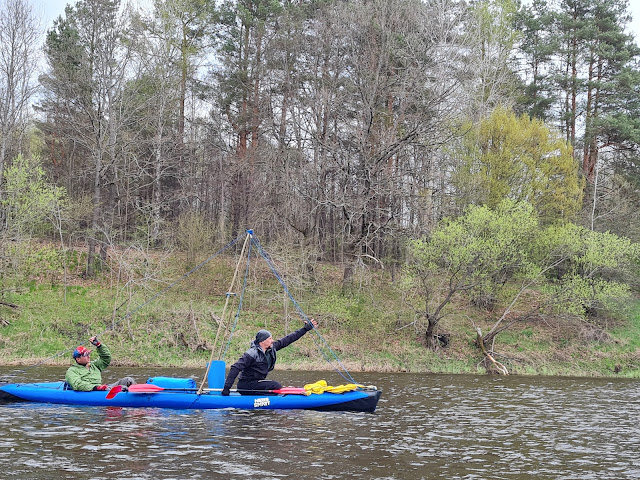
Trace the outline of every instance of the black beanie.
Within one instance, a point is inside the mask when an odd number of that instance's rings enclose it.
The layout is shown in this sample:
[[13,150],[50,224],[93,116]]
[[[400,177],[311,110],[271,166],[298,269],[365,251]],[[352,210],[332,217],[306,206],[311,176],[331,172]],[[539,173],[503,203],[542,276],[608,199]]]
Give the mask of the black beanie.
[[256,333],[256,343],[258,344],[272,336],[270,332],[266,330],[263,329]]

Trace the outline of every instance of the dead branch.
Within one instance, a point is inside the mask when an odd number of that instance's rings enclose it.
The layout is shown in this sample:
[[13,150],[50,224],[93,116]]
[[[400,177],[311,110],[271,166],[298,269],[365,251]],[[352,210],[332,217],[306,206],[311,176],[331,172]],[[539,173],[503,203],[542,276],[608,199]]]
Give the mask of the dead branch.
[[507,375],[509,374],[507,368],[501,363],[495,360],[488,350],[487,352],[482,333],[480,328],[476,326],[477,338],[477,343],[486,358],[490,360],[495,368],[500,374]]
[[210,312],[210,315],[213,321],[215,321],[217,325],[221,325],[222,323],[222,322],[221,318],[216,315],[212,312]]

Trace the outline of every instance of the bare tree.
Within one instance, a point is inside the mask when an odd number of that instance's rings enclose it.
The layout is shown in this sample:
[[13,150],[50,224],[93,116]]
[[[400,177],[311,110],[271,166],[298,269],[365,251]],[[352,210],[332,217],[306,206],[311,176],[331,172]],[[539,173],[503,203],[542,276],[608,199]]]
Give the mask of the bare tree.
[[[455,99],[463,78],[463,36],[458,34],[464,17],[458,6],[445,0],[428,5],[412,0],[384,1],[340,3],[327,9],[317,26],[318,35],[325,40],[315,55],[317,71],[313,85],[316,101],[310,107],[309,124],[314,126],[315,157],[318,161],[313,167],[324,186],[316,197],[317,205],[337,222],[335,233],[344,265],[344,286],[350,284],[355,266],[367,259],[379,262],[386,254],[386,245],[382,238],[395,235],[408,225],[404,212],[413,187],[424,174],[424,158],[434,151],[446,137],[446,123],[461,110]],[[298,190],[309,189],[304,182]]]
[[104,186],[116,184],[116,180],[113,175],[119,152],[117,147],[122,128],[128,120],[127,105],[122,95],[123,88],[127,81],[127,68],[130,56],[126,42],[121,41],[125,31],[123,17],[119,12],[120,0],[84,0],[78,2],[74,8],[66,7],[66,18],[59,18],[48,35],[45,49],[50,68],[49,73],[40,78],[48,93],[41,107],[50,117],[50,130],[55,130],[57,122],[63,124],[68,134],[90,157],[90,184],[92,199],[92,212],[89,224],[88,239],[87,276],[94,275],[95,250],[98,243],[100,232],[106,230],[114,220],[112,206],[104,202],[113,202],[114,195],[103,195],[111,191]]
[[140,200],[136,206],[141,218],[148,218],[149,228],[148,237],[152,245],[157,245],[160,239],[163,215],[171,201],[172,194],[167,187],[168,175],[178,173],[178,158],[182,151],[182,145],[184,138],[184,113],[186,81],[184,68],[189,60],[182,51],[180,38],[176,38],[176,26],[179,3],[169,2],[155,2],[155,9],[149,18],[139,17],[135,23],[135,54],[140,74],[141,94],[131,99],[138,102],[140,106],[137,124],[141,133],[135,154],[137,159],[137,195]]
[[9,154],[18,154],[20,149],[15,142],[28,124],[29,106],[31,100],[37,89],[37,84],[34,79],[38,61],[38,55],[37,51],[40,32],[40,27],[27,0],[0,0],[0,199],[2,195],[2,181],[4,168]]

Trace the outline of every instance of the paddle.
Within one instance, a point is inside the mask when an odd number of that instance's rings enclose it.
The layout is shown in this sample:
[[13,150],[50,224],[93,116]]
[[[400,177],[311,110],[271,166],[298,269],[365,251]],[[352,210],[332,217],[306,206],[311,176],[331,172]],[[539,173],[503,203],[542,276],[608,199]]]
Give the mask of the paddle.
[[[197,390],[196,388],[191,389],[187,388],[166,388],[151,384],[134,384],[127,387],[127,391],[131,393],[157,393],[163,391],[176,391],[189,392]],[[238,392],[254,392],[257,394],[263,393],[309,395],[309,392],[303,388],[293,387],[284,387],[280,389],[270,390],[232,390]],[[113,386],[105,398],[111,399],[122,391],[122,386]],[[222,389],[203,389],[206,391],[222,391]]]
[[117,395],[118,393],[122,391],[122,386],[120,385],[118,385],[111,388],[106,396],[106,399],[111,399]]

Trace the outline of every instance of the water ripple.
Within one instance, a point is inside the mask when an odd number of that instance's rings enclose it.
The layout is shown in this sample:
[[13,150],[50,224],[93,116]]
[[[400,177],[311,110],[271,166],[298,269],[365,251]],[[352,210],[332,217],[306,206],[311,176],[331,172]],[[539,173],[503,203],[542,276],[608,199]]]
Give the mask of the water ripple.
[[[640,405],[637,400],[640,382],[629,380],[428,375],[367,375],[359,382],[381,386],[384,395],[375,414],[298,411],[248,411],[230,410],[193,411],[21,404],[0,407],[0,466],[3,478],[57,479],[207,479],[211,478],[264,479],[288,478],[421,480],[426,479],[578,479],[619,480],[640,478]],[[305,372],[278,372],[278,378],[290,384],[309,383]],[[37,381],[55,380],[61,373],[57,370],[49,378],[45,375]]]

